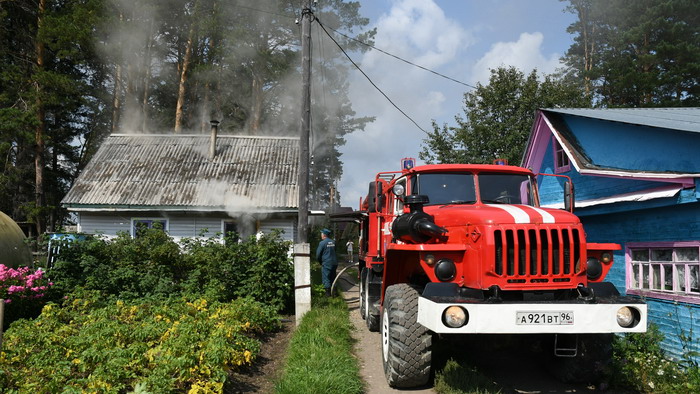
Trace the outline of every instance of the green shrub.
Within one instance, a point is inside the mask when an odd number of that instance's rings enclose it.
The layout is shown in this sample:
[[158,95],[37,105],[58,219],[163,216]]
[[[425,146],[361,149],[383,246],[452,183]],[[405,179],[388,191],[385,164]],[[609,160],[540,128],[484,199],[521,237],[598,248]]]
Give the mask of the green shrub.
[[626,389],[633,389],[638,392],[649,393],[663,392],[684,393],[696,393],[700,388],[700,376],[697,367],[682,368],[680,363],[669,360],[661,346],[663,335],[655,324],[650,324],[646,333],[630,333],[616,338],[613,344],[614,348],[613,373],[612,382],[613,386]]
[[37,319],[16,321],[5,334],[0,355],[0,392],[29,392],[48,393],[69,391],[110,392],[116,393],[136,390],[161,393],[191,391],[197,392],[222,392],[229,372],[254,361],[261,345],[254,334],[275,330],[279,324],[275,310],[249,299],[241,299],[230,303],[210,302],[203,298],[191,300],[179,299],[105,302],[98,292],[82,292],[81,298],[68,297],[60,308],[57,304],[48,304]]
[[99,290],[108,295],[126,299],[154,296],[163,297],[185,295],[193,297],[204,296],[212,300],[226,301],[239,297],[250,297],[281,310],[291,305],[293,282],[293,267],[288,256],[290,243],[281,240],[278,232],[257,237],[252,237],[244,242],[238,242],[229,237],[224,244],[218,239],[185,239],[180,246],[164,232],[156,229],[146,229],[135,239],[124,233],[110,242],[99,237],[72,243],[70,247],[64,248],[50,273],[52,279],[65,294],[79,287],[91,290]]

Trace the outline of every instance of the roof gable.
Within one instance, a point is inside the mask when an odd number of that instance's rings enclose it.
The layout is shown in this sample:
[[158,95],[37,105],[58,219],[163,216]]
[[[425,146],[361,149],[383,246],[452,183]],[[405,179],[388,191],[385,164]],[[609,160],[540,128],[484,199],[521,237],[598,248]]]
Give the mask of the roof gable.
[[591,174],[655,178],[685,178],[700,175],[700,156],[696,154],[700,141],[700,108],[664,109],[539,109],[523,161],[524,165],[539,171],[548,139],[553,134],[578,172]]
[[218,136],[216,156],[209,160],[210,137],[206,135],[125,135],[117,134],[107,138],[93,158],[80,175],[62,202],[64,206],[75,209],[102,208],[122,209],[201,210],[245,211],[252,208],[263,209],[296,208],[298,204],[298,172],[299,144],[297,138],[269,137]]

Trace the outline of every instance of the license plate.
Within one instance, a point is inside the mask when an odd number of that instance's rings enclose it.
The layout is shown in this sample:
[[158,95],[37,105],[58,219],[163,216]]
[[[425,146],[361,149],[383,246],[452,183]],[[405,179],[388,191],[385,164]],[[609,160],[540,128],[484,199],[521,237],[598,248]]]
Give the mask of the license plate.
[[574,325],[574,315],[573,311],[557,311],[539,312],[534,311],[530,312],[516,312],[516,325]]

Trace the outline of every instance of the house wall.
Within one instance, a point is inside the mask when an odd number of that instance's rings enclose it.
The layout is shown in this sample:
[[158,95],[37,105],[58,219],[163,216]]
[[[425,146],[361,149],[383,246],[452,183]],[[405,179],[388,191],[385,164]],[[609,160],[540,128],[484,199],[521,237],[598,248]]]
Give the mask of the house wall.
[[[667,185],[666,183],[661,183],[652,181],[634,180],[618,178],[583,175],[579,174],[572,166],[572,170],[559,174],[565,175],[570,177],[575,187],[575,192],[576,200],[586,200],[651,189]],[[559,177],[540,177],[538,186],[540,191],[540,197],[543,205],[561,202],[563,201],[563,186],[566,179]],[[542,163],[541,173],[555,174],[552,145],[551,138]]]
[[561,115],[569,128],[575,135],[580,147],[585,147],[585,154],[597,165],[604,167],[643,171],[666,171],[671,168],[675,171],[689,173],[700,173],[700,161],[686,159],[695,157],[697,153],[697,133],[665,129],[661,133],[659,128],[615,122],[606,121],[569,115]]
[[[80,212],[78,222],[80,232],[92,234],[103,234],[109,237],[114,237],[120,232],[131,233],[131,227],[132,219],[168,219],[167,231],[176,240],[187,237],[214,237],[223,231],[223,222],[236,220],[224,215],[219,216],[183,214],[172,214],[164,216],[159,213],[136,212],[132,213],[106,213]],[[244,237],[258,231],[268,233],[275,229],[282,229],[281,239],[294,241],[296,216],[279,218],[264,218],[259,220],[252,226],[245,227],[239,222],[239,230]]]
[[[581,217],[589,242],[614,242],[622,244],[622,249],[614,254],[615,263],[606,279],[610,281],[622,292],[626,289],[626,275],[625,252],[626,243],[631,242],[696,241],[700,240],[700,202],[621,213],[608,213],[604,215],[585,216]],[[695,338],[691,343],[696,351],[700,351],[700,338],[697,334],[700,328],[700,296],[696,302],[680,302],[648,297],[646,299],[649,311],[649,320],[658,326],[665,335],[664,348],[676,358],[680,358],[684,350],[680,334],[695,331]]]

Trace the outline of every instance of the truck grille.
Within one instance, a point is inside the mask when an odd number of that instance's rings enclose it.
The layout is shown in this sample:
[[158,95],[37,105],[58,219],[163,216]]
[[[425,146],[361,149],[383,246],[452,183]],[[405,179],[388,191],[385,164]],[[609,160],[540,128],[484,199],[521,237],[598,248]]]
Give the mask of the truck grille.
[[580,271],[581,242],[579,229],[573,228],[535,228],[525,229],[519,228],[517,229],[498,229],[494,231],[494,243],[495,253],[494,270],[497,275],[508,277],[508,283],[528,283],[569,282],[571,276]]

